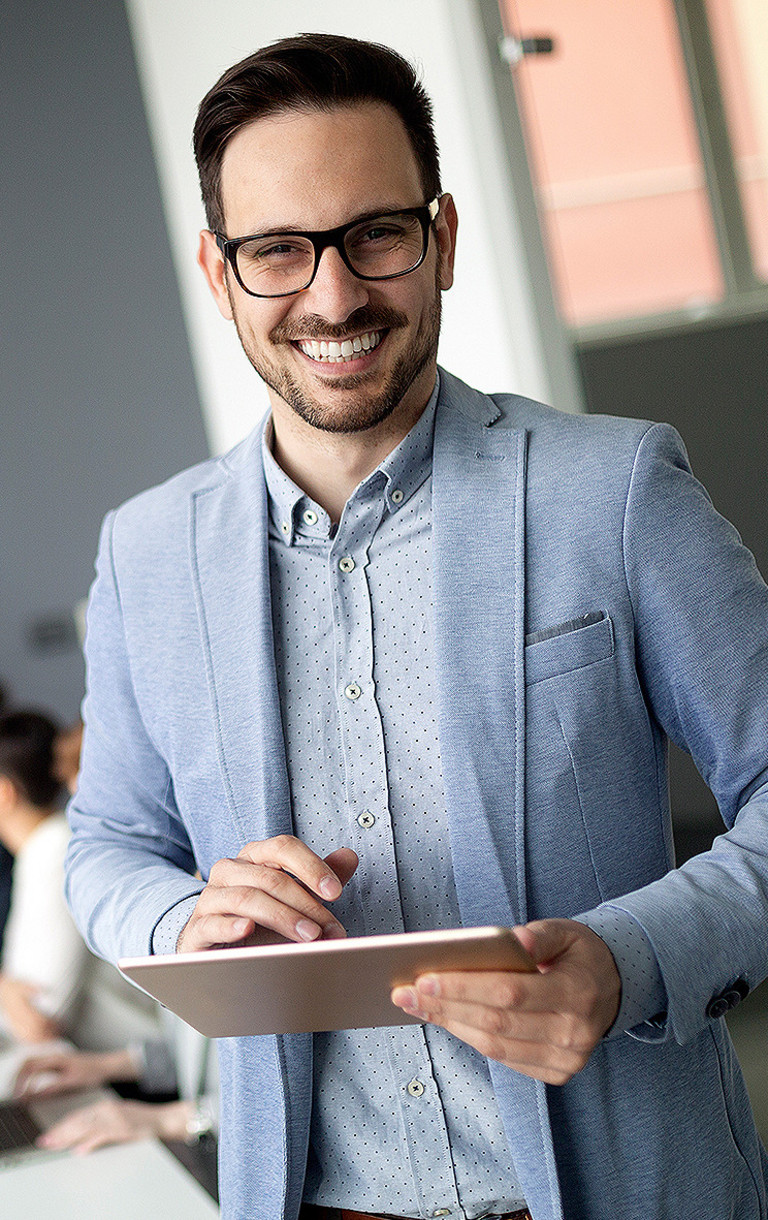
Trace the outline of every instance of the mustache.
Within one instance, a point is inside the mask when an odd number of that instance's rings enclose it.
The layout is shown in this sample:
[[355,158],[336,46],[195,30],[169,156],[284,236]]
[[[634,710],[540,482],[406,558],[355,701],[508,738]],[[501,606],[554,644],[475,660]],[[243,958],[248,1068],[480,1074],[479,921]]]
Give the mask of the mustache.
[[291,342],[302,339],[326,339],[340,341],[366,331],[399,329],[406,326],[408,320],[406,315],[390,306],[364,305],[355,311],[341,323],[332,323],[318,315],[306,315],[298,318],[284,319],[275,326],[270,333],[270,340],[275,343]]

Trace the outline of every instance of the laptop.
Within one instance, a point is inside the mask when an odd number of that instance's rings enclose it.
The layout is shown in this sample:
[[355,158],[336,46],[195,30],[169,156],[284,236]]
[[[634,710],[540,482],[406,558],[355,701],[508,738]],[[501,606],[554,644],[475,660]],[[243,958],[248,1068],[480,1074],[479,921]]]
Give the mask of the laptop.
[[33,1158],[48,1159],[62,1155],[62,1151],[39,1148],[36,1144],[37,1137],[74,1109],[109,1095],[103,1090],[88,1090],[37,1100],[30,1098],[19,1100],[12,1097],[15,1079],[21,1064],[32,1054],[71,1049],[67,1042],[57,1041],[32,1047],[21,1045],[0,1037],[0,1173],[8,1167]]
[[0,1175],[8,1167],[34,1159],[45,1160],[69,1154],[70,1149],[54,1150],[37,1147],[37,1137],[74,1109],[78,1109],[108,1095],[102,1090],[87,1090],[38,1101],[20,1101],[12,1100],[0,1101]]

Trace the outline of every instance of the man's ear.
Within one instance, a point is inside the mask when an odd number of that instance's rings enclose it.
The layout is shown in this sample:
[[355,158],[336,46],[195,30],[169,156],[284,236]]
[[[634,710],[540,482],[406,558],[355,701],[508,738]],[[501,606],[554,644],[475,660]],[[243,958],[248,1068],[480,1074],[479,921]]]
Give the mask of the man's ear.
[[442,290],[446,290],[452,286],[456,238],[458,223],[458,218],[454,201],[450,193],[446,193],[441,196],[440,205],[440,211],[434,224],[439,256],[439,285]]
[[216,238],[210,230],[203,230],[200,234],[197,261],[202,270],[212,295],[220,312],[225,319],[231,321],[233,317],[227,285],[227,270],[224,258],[216,243]]

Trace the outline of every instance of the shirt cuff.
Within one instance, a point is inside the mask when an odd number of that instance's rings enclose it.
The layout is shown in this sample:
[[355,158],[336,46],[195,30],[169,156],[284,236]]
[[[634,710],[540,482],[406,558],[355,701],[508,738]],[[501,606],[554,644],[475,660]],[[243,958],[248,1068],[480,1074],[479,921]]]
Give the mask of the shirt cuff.
[[606,1036],[630,1030],[644,1023],[659,1018],[667,1009],[667,995],[658,962],[650,942],[639,923],[624,911],[610,906],[604,906],[585,914],[575,916],[576,920],[589,927],[606,943],[614,958],[621,980],[621,1002],[615,1021]]
[[177,944],[179,936],[192,914],[199,898],[199,894],[193,894],[175,905],[160,918],[153,931],[151,941],[151,953],[156,954],[173,954],[177,952]]

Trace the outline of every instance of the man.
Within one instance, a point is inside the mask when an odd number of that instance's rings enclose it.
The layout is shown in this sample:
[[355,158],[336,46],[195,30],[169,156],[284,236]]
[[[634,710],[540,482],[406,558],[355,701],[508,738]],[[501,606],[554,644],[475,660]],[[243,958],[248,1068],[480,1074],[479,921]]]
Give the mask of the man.
[[[426,1024],[222,1043],[222,1204],[226,1217],[447,1216],[519,1215],[574,1220],[765,1216],[763,1155],[722,1015],[766,974],[766,590],[749,556],[691,475],[675,433],[663,425],[561,414],[511,395],[482,396],[435,366],[441,292],[451,286],[457,210],[441,187],[428,101],[408,65],[386,48],[321,34],[277,42],[228,71],[201,104],[194,139],[210,230],[201,235],[199,261],[221,313],[235,322],[246,354],[269,388],[271,418],[240,447],[127,504],[106,521],[89,617],[89,689],[83,778],[72,812],[71,901],[95,948],[107,955],[196,950],[235,943],[266,928],[295,940],[447,926],[512,925],[541,968],[535,975],[473,972],[427,976],[392,997]],[[717,795],[730,830],[708,854],[674,871],[666,785],[665,732],[690,749]]]

